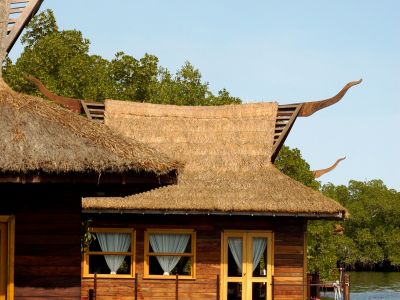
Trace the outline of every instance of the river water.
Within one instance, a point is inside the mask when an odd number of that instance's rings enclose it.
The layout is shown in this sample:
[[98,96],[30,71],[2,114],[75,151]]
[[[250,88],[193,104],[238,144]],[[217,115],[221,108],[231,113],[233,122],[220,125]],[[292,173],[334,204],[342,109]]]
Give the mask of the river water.
[[[400,300],[400,272],[352,272],[350,273],[351,283],[351,291],[350,300],[367,300],[374,299],[396,300]],[[325,295],[324,299],[333,299],[333,294],[330,293]]]

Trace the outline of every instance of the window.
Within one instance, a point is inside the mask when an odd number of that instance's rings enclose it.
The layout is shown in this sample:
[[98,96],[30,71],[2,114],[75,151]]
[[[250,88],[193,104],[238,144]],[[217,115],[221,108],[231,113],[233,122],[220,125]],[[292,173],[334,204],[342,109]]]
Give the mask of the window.
[[145,231],[145,251],[144,278],[164,278],[168,279],[173,278],[178,274],[181,279],[190,279],[195,278],[195,255],[196,243],[195,232],[192,230],[152,230],[154,229]]
[[90,245],[84,256],[84,277],[93,277],[95,273],[100,277],[134,278],[135,246],[135,233],[133,229],[99,228],[90,228],[89,231],[93,234],[95,238]]

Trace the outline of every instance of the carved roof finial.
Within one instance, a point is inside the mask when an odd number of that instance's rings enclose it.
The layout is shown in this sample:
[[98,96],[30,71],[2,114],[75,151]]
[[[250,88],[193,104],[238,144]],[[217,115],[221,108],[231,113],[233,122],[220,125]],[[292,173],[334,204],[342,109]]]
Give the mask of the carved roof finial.
[[318,178],[327,173],[331,171],[336,168],[336,167],[341,161],[346,159],[346,157],[345,157],[338,159],[333,165],[329,167],[324,169],[316,170],[312,171],[315,178]]
[[349,89],[353,86],[360,84],[362,81],[362,79],[359,80],[350,82],[344,86],[342,90],[336,95],[330,98],[322,100],[310,102],[306,102],[302,103],[302,106],[298,115],[300,117],[307,117],[311,115],[319,110],[332,105],[336,103],[341,100]]
[[23,75],[25,79],[34,84],[43,95],[50,100],[75,112],[80,114],[81,110],[81,101],[82,100],[73,98],[60,96],[53,93],[48,90],[39,79],[29,74],[24,73]]

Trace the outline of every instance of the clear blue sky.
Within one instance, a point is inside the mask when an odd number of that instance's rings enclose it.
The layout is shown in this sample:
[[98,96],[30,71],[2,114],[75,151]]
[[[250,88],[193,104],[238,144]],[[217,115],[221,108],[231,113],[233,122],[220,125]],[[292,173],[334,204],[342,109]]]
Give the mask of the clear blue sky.
[[[110,58],[119,50],[140,58],[146,52],[159,56],[160,64],[175,72],[187,59],[201,70],[204,80],[209,82],[212,90],[216,91],[224,87],[245,101],[277,101],[282,104],[287,103],[327,98],[337,93],[347,82],[363,78],[364,82],[350,90],[341,102],[310,117],[298,119],[286,143],[290,146],[299,148],[313,169],[324,168],[343,155],[348,157],[337,169],[321,178],[323,183],[347,184],[350,179],[362,180],[381,179],[391,188],[400,189],[400,0],[389,0],[281,1],[215,1],[159,0],[137,1],[73,0],[65,1],[45,0],[42,9],[53,8],[61,29],[79,29],[91,42],[91,52]],[[21,50],[17,44],[10,56],[15,59]]]

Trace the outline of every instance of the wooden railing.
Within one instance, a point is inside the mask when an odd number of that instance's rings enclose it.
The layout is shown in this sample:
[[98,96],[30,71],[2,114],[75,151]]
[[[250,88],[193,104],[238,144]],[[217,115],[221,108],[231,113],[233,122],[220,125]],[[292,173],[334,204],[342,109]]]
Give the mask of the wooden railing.
[[[99,294],[97,292],[98,280],[96,272],[94,275],[93,282],[93,288],[88,290],[88,300],[96,300],[97,295]],[[137,272],[134,278],[134,292],[133,299],[136,300],[138,299],[138,281],[139,277]],[[175,300],[179,300],[179,283],[182,279],[179,279],[179,274],[176,274],[175,281]],[[216,280],[216,299],[219,300],[220,298],[220,277],[221,276],[217,275]]]
[[306,300],[315,300],[320,299],[321,295],[321,290],[327,290],[335,292],[335,288],[340,290],[342,296],[338,299],[345,300],[350,300],[350,274],[340,272],[339,281],[335,282],[331,281],[327,282],[322,282],[320,279],[319,272],[312,274],[307,274],[307,281],[305,284],[289,282],[287,283],[275,283],[275,279],[272,275],[272,300],[274,297],[276,287],[300,287],[306,289]]

